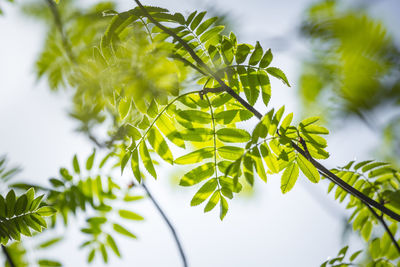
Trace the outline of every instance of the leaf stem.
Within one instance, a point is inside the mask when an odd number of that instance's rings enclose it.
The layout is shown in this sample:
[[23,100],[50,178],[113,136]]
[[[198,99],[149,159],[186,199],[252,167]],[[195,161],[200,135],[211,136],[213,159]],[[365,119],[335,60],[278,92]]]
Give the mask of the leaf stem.
[[152,202],[168,226],[173,236],[179,251],[183,264],[184,267],[187,267],[188,265],[184,251],[181,243],[174,227],[160,206],[151,193],[146,185],[145,184],[143,179],[141,185]]
[[217,160],[217,149],[216,138],[215,121],[214,115],[211,103],[207,94],[205,94],[205,96],[208,102],[210,109],[212,121],[213,133],[214,154],[214,159],[215,177],[216,181],[217,179],[218,185],[218,189],[221,190],[221,187],[220,182],[218,178]]

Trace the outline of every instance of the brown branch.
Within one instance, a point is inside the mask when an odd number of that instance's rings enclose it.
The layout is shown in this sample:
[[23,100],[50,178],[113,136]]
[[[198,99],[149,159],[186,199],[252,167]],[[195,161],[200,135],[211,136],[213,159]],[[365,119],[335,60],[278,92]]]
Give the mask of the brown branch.
[[[262,114],[258,111],[245,100],[241,97],[231,88],[224,83],[210,68],[199,58],[195,52],[185,41],[172,31],[153,18],[147,11],[143,5],[141,4],[139,0],[135,0],[138,6],[140,7],[144,14],[149,20],[166,33],[177,40],[187,51],[199,66],[208,72],[220,85],[223,89],[240,103],[247,109],[253,113],[258,119],[262,119]],[[400,222],[400,215],[387,208],[369,197],[365,195],[361,192],[349,185],[318,162],[312,158],[308,158],[307,153],[293,142],[291,142],[292,147],[299,153],[308,159],[319,171],[323,173],[333,182],[347,192],[356,197],[365,203],[379,210],[395,220]]]
[[16,266],[12,258],[7,249],[4,245],[1,245],[3,253],[5,254],[7,261],[11,267],[16,267]]

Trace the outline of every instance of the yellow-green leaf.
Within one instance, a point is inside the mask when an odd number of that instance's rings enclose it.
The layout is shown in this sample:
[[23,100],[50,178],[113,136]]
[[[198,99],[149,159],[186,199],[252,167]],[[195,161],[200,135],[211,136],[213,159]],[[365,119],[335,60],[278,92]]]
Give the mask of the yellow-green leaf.
[[305,157],[300,154],[298,154],[296,160],[302,172],[310,181],[314,183],[318,183],[320,179],[320,175],[319,175],[318,171],[311,162],[308,161]]
[[281,182],[281,190],[283,194],[287,193],[288,192],[292,189],[296,182],[299,174],[299,170],[298,166],[295,162],[291,162],[287,168],[285,170],[282,175]]

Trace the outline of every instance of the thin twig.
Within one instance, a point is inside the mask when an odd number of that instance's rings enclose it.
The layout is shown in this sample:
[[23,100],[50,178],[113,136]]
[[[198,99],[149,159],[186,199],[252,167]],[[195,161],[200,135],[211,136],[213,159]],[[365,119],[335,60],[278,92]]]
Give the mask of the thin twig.
[[184,267],[188,266],[185,254],[181,243],[177,235],[176,231],[174,227],[158,203],[154,198],[153,196],[146,185],[145,184],[143,180],[141,184],[141,185],[154,205],[157,209],[168,226],[173,235],[174,238],[180,254],[183,264]]
[[395,239],[383,217],[378,215],[374,209],[371,207],[372,206],[366,205],[374,216],[379,220],[384,227],[386,232],[389,236],[392,242],[395,246],[399,254],[400,254],[400,247],[396,240]]
[[16,267],[16,266],[7,249],[4,245],[1,245],[3,253],[4,253],[10,266],[12,267]]
[[46,0],[47,3],[53,15],[54,21],[57,28],[61,36],[62,43],[67,54],[67,55],[72,62],[76,62],[76,59],[72,51],[71,46],[68,39],[64,29],[60,14],[57,7],[55,2],[52,0]]
[[[148,12],[145,7],[141,4],[139,0],[135,0],[138,6],[140,7],[144,14],[149,20],[166,33],[177,40],[187,51],[196,63],[207,72],[220,84],[223,89],[240,103],[247,109],[253,113],[258,119],[262,119],[262,114],[241,97],[231,88],[223,82],[219,76],[212,71],[210,67],[208,67],[190,46],[181,38],[175,33],[163,25],[152,17]],[[321,164],[312,158],[308,160],[321,172],[327,175],[330,180],[347,192],[361,200],[371,206],[376,208],[395,220],[400,222],[400,215],[387,208],[364,194],[353,187],[349,185],[337,176],[331,172],[325,167]],[[298,152],[302,155],[307,158],[307,153],[297,145],[293,142],[291,142],[292,147]]]

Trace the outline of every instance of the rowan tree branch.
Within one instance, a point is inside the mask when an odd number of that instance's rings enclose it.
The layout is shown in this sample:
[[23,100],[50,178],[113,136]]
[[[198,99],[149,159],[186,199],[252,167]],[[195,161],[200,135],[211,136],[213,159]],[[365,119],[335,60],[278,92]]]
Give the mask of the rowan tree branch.
[[[135,1],[144,14],[149,20],[166,33],[178,41],[186,50],[197,64],[219,83],[223,90],[228,93],[259,119],[263,117],[261,113],[252,106],[231,88],[223,82],[221,78],[208,67],[190,46],[181,38],[175,33],[153,18],[139,0],[135,0]],[[361,200],[363,202],[379,210],[395,220],[400,222],[400,215],[382,205],[351,186],[334,174],[313,158],[308,158],[307,153],[292,141],[291,143],[292,147],[299,153],[308,159],[318,170],[326,175],[326,177],[347,192]]]

